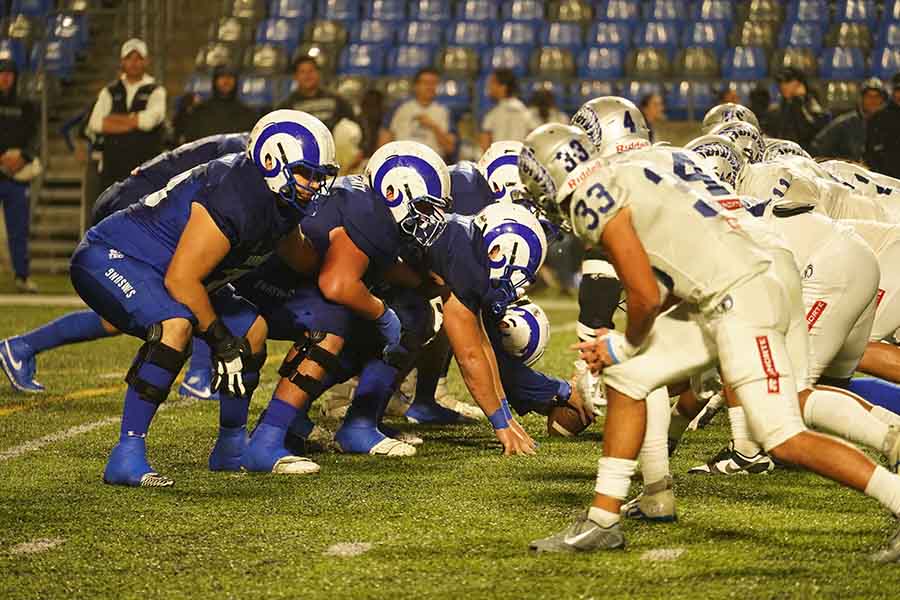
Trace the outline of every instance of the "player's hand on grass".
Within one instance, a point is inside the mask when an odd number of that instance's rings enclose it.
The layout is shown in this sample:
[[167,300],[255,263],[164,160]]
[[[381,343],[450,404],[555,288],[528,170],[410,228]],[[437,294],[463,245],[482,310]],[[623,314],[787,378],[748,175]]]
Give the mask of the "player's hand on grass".
[[495,430],[497,437],[503,446],[503,456],[520,455],[534,455],[536,445],[534,441],[514,419],[510,421],[510,426],[506,428]]

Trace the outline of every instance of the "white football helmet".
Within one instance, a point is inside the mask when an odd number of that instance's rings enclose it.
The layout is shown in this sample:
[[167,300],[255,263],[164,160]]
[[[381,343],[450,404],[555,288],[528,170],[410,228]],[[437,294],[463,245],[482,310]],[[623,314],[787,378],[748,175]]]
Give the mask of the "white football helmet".
[[742,105],[734,103],[724,103],[711,108],[704,117],[702,123],[702,133],[707,134],[716,126],[723,123],[739,121],[748,123],[752,125],[758,130],[760,130],[759,122],[755,114],[752,110]]
[[629,100],[616,96],[605,96],[590,100],[580,107],[571,120],[571,124],[584,130],[593,144],[602,156],[606,157],[631,150],[650,146],[650,130],[643,115],[636,105]]
[[716,126],[710,131],[709,135],[720,135],[726,137],[742,152],[749,163],[754,164],[762,161],[765,150],[765,144],[761,134],[758,129],[748,122],[740,121],[730,121]]
[[810,159],[812,158],[799,144],[793,141],[775,138],[769,138],[765,140],[765,151],[763,157],[763,161],[768,162],[786,156],[799,156]]
[[708,168],[721,180],[727,183],[733,188],[736,184],[736,178],[746,163],[743,153],[728,139],[723,136],[715,135],[703,135],[689,142],[685,147],[704,158],[703,166]]
[[[247,145],[247,155],[261,172],[270,190],[306,215],[314,214],[318,207],[318,200],[329,194],[331,185],[339,170],[335,157],[335,144],[332,134],[320,120],[310,114],[300,111],[284,109],[269,112],[257,122],[251,131]],[[295,175],[299,175],[308,181],[319,185],[303,185],[296,180]],[[309,195],[309,199],[304,199],[298,195],[298,190]]]
[[371,156],[366,167],[365,174],[371,188],[390,210],[402,231],[413,238],[424,247],[429,247],[446,227],[445,214],[451,207],[449,171],[444,161],[435,151],[421,143],[409,141],[395,141],[384,145]]
[[507,354],[522,361],[525,365],[530,367],[542,357],[550,338],[550,323],[545,313],[541,308],[526,297],[524,297],[508,307],[498,325],[502,347]]
[[[558,212],[558,204],[572,191],[563,188],[570,174],[580,165],[599,158],[599,153],[584,130],[576,126],[556,124],[546,124],[537,128],[526,137],[519,161],[520,176],[530,195],[549,211]],[[565,220],[569,215],[561,215]]]
[[498,201],[511,201],[518,200],[525,196],[526,191],[518,170],[518,158],[522,148],[522,143],[515,141],[499,141],[491,144],[478,161],[477,168],[489,185],[493,193],[494,199]]

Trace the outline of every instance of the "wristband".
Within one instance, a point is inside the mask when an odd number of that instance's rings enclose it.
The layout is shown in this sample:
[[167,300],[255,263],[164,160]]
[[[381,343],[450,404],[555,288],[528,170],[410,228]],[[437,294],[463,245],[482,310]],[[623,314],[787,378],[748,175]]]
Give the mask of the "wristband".
[[513,419],[513,415],[510,408],[507,400],[504,397],[501,401],[501,406],[508,421]]
[[605,334],[604,337],[608,353],[614,364],[618,364],[630,358],[636,353],[637,349],[629,343],[624,335],[612,332]]
[[509,408],[505,399],[501,399],[500,406],[493,414],[488,415],[488,419],[494,429],[497,430],[504,429],[509,427],[509,420],[511,412],[508,417]]

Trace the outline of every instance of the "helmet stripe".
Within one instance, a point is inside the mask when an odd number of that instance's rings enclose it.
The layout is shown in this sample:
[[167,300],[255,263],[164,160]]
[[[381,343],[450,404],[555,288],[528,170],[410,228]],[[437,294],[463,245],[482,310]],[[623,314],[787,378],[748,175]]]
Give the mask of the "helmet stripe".
[[[543,252],[542,245],[538,236],[530,227],[514,221],[506,221],[501,224],[494,227],[484,235],[484,248],[486,253],[489,253],[495,239],[502,235],[516,235],[526,243],[529,251],[528,263],[525,266],[531,274],[535,274],[540,266]],[[489,261],[491,268],[499,268],[505,265],[509,257],[505,257],[499,262]]]
[[262,149],[269,138],[277,134],[286,134],[300,142],[303,160],[315,165],[319,165],[320,151],[314,135],[311,131],[299,123],[288,121],[280,121],[266,126],[257,138],[253,151],[253,161],[262,172],[265,177],[274,177],[284,168],[278,157],[273,156],[274,162],[272,169],[266,169],[261,159]]
[[426,187],[427,194],[439,198],[444,196],[440,177],[436,169],[424,159],[415,156],[405,155],[394,155],[385,160],[383,164],[379,167],[373,179],[373,188],[389,207],[393,208],[399,206],[403,199],[403,193],[398,189],[395,198],[389,199],[384,196],[382,189],[383,180],[394,168],[405,167],[413,169],[422,179]]
[[515,312],[525,320],[528,326],[529,332],[528,342],[522,353],[522,360],[529,361],[539,345],[540,337],[540,331],[541,327],[536,318],[531,312],[521,307],[511,307],[511,310]]

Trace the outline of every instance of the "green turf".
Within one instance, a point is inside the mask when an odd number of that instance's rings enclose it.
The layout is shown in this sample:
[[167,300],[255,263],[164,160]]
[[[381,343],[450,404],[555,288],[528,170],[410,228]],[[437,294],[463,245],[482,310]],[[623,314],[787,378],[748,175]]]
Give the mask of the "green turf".
[[[701,432],[688,435],[673,462],[680,519],[678,525],[625,524],[629,550],[602,555],[530,556],[527,541],[559,530],[590,500],[601,431],[597,426],[579,440],[546,439],[543,419],[530,416],[524,423],[540,442],[538,457],[502,459],[487,425],[423,430],[426,443],[415,458],[394,460],[324,454],[313,456],[322,466],[321,475],[301,478],[211,473],[204,468],[216,431],[216,406],[210,403],[174,405],[158,416],[149,440],[151,461],[159,471],[176,479],[174,489],[136,490],[105,486],[100,479],[106,455],[118,435],[116,422],[0,464],[0,598],[371,598],[382,597],[621,598],[810,598],[897,598],[900,594],[900,566],[874,566],[865,555],[886,539],[895,524],[875,502],[823,480],[790,470],[765,476],[716,479],[684,475],[686,469],[716,451],[728,435],[723,417]],[[137,345],[136,340],[117,338],[55,351],[39,357],[39,378],[52,392],[36,399],[0,390],[0,452],[51,433],[119,414],[121,378]],[[60,309],[15,308],[0,313],[0,337],[65,312]],[[567,350],[573,334],[556,335],[541,365],[551,373],[566,374],[573,356]],[[371,550],[353,558],[325,554],[334,543],[371,543]],[[253,419],[268,398],[275,373],[271,363],[252,407]],[[13,547],[40,539],[63,540],[58,546],[36,553],[14,553]],[[642,558],[649,550],[682,549],[676,560],[658,562]],[[551,318],[557,326],[574,320],[575,310],[551,310]],[[75,398],[70,395],[88,389],[99,395]],[[284,352],[284,344],[272,344],[269,354]],[[458,374],[454,371],[452,385],[461,393]]]

